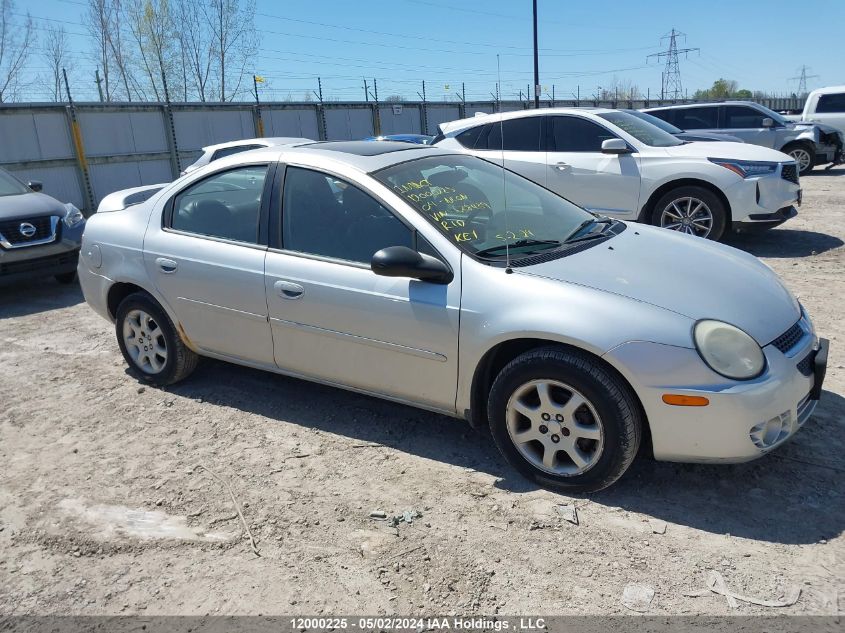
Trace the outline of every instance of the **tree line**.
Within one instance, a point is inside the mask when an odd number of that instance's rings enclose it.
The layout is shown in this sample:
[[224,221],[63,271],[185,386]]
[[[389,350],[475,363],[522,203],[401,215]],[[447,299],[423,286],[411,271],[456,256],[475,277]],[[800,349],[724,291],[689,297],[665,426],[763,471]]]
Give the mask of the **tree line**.
[[[59,21],[44,21],[48,25],[39,30],[30,14],[18,12],[15,0],[0,0],[0,102],[17,100],[22,93],[35,85],[57,102],[66,100],[62,69],[72,72],[75,66],[93,67],[93,75],[84,79],[96,85],[100,101],[164,101],[166,96],[175,101],[231,101],[243,97],[251,88],[251,71],[259,42],[255,21],[255,0],[88,0],[81,18],[86,32],[87,50],[82,54],[71,52],[68,32]],[[36,76],[27,67],[39,58],[46,70]]]

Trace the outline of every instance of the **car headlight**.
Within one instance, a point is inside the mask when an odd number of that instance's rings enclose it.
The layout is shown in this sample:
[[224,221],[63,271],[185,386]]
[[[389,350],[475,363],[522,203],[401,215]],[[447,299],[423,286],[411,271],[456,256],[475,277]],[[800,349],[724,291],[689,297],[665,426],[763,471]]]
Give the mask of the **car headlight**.
[[699,354],[708,366],[720,375],[737,380],[747,380],[759,376],[765,368],[765,357],[759,344],[749,335],[735,326],[717,320],[701,320],[694,327],[694,341]]
[[774,162],[745,161],[728,159],[712,158],[708,158],[709,161],[732,171],[742,178],[748,178],[758,176],[762,176],[774,173],[776,171],[778,163]]
[[80,210],[70,203],[65,204],[66,212],[64,219],[64,221],[68,228],[72,228],[85,221],[84,216]]

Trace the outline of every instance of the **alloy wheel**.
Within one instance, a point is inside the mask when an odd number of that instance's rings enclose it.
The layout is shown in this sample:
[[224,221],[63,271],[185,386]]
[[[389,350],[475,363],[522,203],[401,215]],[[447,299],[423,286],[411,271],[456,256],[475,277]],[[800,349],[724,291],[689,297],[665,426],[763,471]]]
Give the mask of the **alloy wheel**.
[[575,476],[586,472],[596,464],[602,455],[604,444],[604,433],[601,420],[594,406],[586,397],[571,386],[555,380],[531,380],[514,391],[507,404],[506,417],[508,433],[519,453],[537,469],[559,476]]
[[806,171],[811,164],[812,158],[809,152],[805,148],[799,147],[790,151],[789,154],[796,162],[798,166],[799,173]]
[[714,218],[711,210],[705,202],[695,197],[683,197],[672,201],[662,211],[660,221],[661,227],[705,238],[709,236],[713,228]]
[[163,370],[167,361],[168,353],[164,333],[151,315],[141,309],[134,309],[127,313],[123,323],[123,336],[126,349],[136,366],[142,371],[148,374],[157,374]]

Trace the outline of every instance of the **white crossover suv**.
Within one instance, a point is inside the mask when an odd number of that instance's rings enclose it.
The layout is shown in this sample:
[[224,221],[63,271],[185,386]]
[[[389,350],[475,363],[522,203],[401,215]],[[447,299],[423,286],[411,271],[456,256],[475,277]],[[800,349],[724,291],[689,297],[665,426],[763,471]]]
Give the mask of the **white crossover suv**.
[[594,491],[609,485],[626,471],[643,441],[658,460],[739,462],[759,457],[783,443],[805,424],[820,397],[828,349],[796,299],[769,268],[745,252],[688,235],[594,216],[533,182],[485,160],[436,147],[387,142],[327,142],[252,151],[221,159],[161,188],[136,205],[138,191],[116,196],[87,222],[78,274],[87,303],[114,325],[119,348],[136,377],[163,386],[186,378],[202,355],[333,385],[439,412],[489,429],[503,454],[514,467],[541,485],[572,491]]
[[719,241],[732,229],[739,232],[776,226],[796,215],[801,198],[796,161],[782,152],[743,143],[719,142],[686,142],[627,112],[607,109],[553,108],[480,116],[442,124],[434,144],[498,162],[588,210],[621,219],[639,221]]

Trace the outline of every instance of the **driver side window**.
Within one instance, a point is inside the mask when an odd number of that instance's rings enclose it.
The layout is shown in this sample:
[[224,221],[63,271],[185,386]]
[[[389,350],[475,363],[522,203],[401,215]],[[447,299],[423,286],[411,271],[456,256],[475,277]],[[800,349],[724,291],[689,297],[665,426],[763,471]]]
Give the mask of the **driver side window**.
[[413,232],[389,210],[359,188],[343,180],[327,174],[299,167],[288,167],[285,174],[283,203],[282,242],[285,250],[368,264],[377,250],[391,246],[413,247]]

